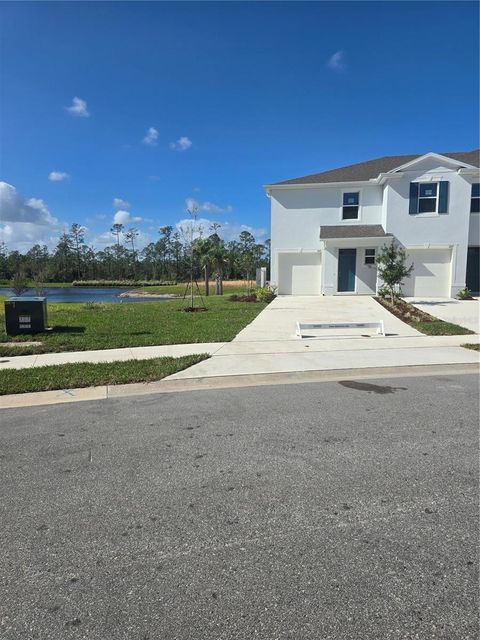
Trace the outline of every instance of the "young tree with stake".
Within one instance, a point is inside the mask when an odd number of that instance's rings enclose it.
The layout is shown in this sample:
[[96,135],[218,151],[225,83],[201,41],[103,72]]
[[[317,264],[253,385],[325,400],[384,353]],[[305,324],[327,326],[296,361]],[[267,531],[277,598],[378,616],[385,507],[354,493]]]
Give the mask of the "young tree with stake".
[[412,263],[408,268],[406,264],[407,256],[407,252],[393,240],[391,244],[383,246],[376,260],[378,276],[389,290],[392,304],[395,305],[395,289],[403,284],[404,279],[409,277],[414,268]]

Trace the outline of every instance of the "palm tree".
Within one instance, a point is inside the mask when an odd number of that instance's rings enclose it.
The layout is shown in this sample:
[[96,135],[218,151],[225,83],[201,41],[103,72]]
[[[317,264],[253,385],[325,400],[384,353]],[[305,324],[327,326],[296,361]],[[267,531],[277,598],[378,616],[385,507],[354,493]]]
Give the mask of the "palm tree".
[[223,272],[224,266],[228,264],[228,252],[224,244],[220,239],[218,242],[213,243],[212,247],[209,253],[209,255],[214,266],[216,281],[215,295],[223,295]]
[[209,297],[209,282],[210,274],[214,266],[214,264],[211,253],[213,246],[211,240],[208,238],[199,238],[195,241],[195,245],[194,249],[199,259],[200,265],[203,270],[204,274],[205,296]]

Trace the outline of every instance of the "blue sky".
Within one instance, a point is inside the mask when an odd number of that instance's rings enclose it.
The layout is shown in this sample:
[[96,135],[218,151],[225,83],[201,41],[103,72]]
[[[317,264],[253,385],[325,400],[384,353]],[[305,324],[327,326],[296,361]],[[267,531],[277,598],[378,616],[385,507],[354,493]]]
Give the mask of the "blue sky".
[[115,219],[140,228],[142,243],[158,238],[157,227],[184,220],[187,199],[196,200],[201,218],[222,224],[222,232],[228,240],[246,226],[261,241],[269,236],[269,203],[262,189],[264,184],[385,155],[466,150],[478,147],[478,5],[473,2],[269,2],[177,3],[131,2],[48,3],[0,3],[2,75],[0,99],[1,135],[0,179],[7,183],[0,192],[0,235],[10,248],[27,248],[35,242],[52,244],[65,227],[76,221],[88,227],[87,240],[99,249],[113,240],[108,230]]

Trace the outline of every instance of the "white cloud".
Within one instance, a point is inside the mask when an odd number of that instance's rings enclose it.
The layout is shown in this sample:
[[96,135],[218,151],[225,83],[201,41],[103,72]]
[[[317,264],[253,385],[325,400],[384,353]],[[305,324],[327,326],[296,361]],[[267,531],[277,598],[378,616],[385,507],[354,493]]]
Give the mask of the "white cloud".
[[14,222],[29,223],[46,226],[57,224],[58,221],[51,215],[46,205],[41,199],[33,198],[26,200],[19,194],[15,187],[5,182],[0,182],[0,220],[3,222]]
[[186,136],[182,136],[175,142],[171,142],[169,146],[171,150],[184,151],[190,148],[193,144],[191,140],[187,137]]
[[8,250],[17,250],[23,253],[27,251],[35,244],[46,245],[50,250],[58,243],[59,231],[50,227],[42,226],[30,223],[8,223],[4,225],[0,224],[0,242],[4,242],[7,246]]
[[110,231],[106,231],[99,234],[95,233],[89,234],[88,240],[88,244],[95,246],[100,245],[112,245],[117,240]]
[[142,221],[142,218],[137,216],[132,216],[128,211],[124,210],[118,210],[113,217],[113,224],[121,224],[125,225],[134,223],[138,223]]
[[130,218],[130,215],[128,211],[120,210],[115,213],[115,214],[113,218],[113,223],[116,224],[127,224]]
[[150,127],[142,141],[144,144],[152,146],[156,146],[159,134],[157,130],[153,127]]
[[53,171],[49,173],[48,179],[53,182],[58,182],[63,181],[69,178],[70,177],[68,173],[65,172]]
[[[268,237],[266,228],[256,228],[234,222],[224,222],[216,233],[226,242],[233,240],[238,240],[239,234],[243,231],[249,231],[254,237],[257,242],[262,242]],[[193,239],[201,236],[206,237],[212,233],[211,227],[215,221],[205,218],[198,218],[194,228]],[[189,240],[192,227],[192,218],[185,218],[176,223],[176,229]]]
[[113,207],[117,209],[129,209],[131,205],[130,204],[129,202],[121,198],[114,198],[112,202]]
[[212,202],[207,201],[203,202],[199,202],[193,198],[187,198],[185,201],[186,209],[190,210],[194,210],[201,211],[212,214],[216,214],[229,213],[233,211],[231,204],[226,207],[222,207]]
[[72,101],[72,105],[64,108],[72,115],[78,117],[88,117],[91,115],[87,109],[87,102],[79,97],[74,97]]
[[24,199],[14,186],[4,182],[0,182],[0,241],[4,241],[10,250],[16,249],[22,251],[28,250],[34,243],[46,244],[52,247],[57,239],[60,226],[59,221],[52,216],[46,204],[40,199],[36,198]]
[[190,218],[186,218],[178,221],[175,226],[182,238],[187,241],[201,237],[210,235],[209,229],[212,223],[212,221],[206,219],[200,218],[195,221]]
[[345,59],[345,53],[343,50],[339,50],[332,55],[329,59],[326,64],[327,67],[335,71],[341,71],[345,70],[346,66]]

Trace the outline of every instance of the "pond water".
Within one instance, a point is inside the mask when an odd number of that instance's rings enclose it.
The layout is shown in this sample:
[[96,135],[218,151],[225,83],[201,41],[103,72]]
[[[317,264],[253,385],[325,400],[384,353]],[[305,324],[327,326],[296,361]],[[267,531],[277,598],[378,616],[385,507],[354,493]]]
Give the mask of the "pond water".
[[[119,297],[121,293],[131,290],[131,288],[111,287],[46,287],[45,289],[48,302],[77,303],[86,303],[91,302],[104,303],[109,302],[122,303],[153,301],[160,301],[164,299],[160,298],[143,298],[139,297],[131,298],[123,298]],[[9,297],[14,296],[9,288],[0,288],[0,294]],[[37,296],[35,289],[29,289],[22,295],[27,296]]]

